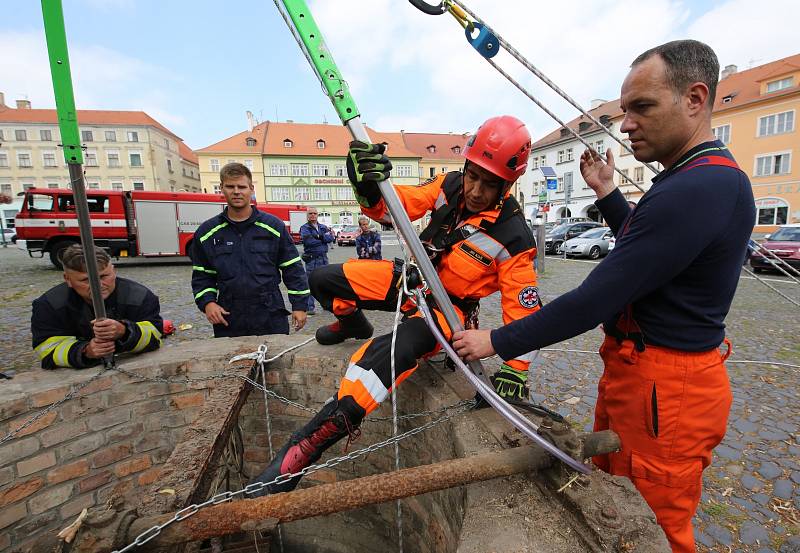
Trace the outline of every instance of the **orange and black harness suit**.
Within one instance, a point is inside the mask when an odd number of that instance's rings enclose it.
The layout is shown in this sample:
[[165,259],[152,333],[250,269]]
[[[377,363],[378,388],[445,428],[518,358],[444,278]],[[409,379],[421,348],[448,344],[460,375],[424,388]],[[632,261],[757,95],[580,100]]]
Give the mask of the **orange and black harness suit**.
[[[540,304],[533,265],[535,250],[532,234],[515,199],[510,196],[503,201],[502,207],[460,217],[463,188],[461,171],[437,176],[421,186],[394,186],[395,190],[412,222],[431,212],[431,226],[423,232],[421,238],[433,237],[433,242],[445,245],[436,264],[439,277],[452,300],[463,323],[465,315],[482,298],[500,291],[504,323],[519,319],[540,308]],[[412,303],[403,304],[403,317],[397,329],[395,356],[396,381],[392,382],[390,361],[391,333],[367,341],[353,355],[338,392],[339,405],[355,425],[382,402],[388,394],[417,368],[417,360],[436,353],[440,347]],[[397,276],[392,260],[352,260],[342,264],[319,268],[312,275],[310,283],[312,293],[322,306],[339,317],[346,316],[359,308],[394,311],[397,303]],[[361,209],[368,216],[379,221],[386,220],[387,211],[381,199],[377,205]],[[531,355],[526,353],[505,362],[512,370],[527,371]],[[452,334],[442,314],[434,308],[440,329],[448,339]]]

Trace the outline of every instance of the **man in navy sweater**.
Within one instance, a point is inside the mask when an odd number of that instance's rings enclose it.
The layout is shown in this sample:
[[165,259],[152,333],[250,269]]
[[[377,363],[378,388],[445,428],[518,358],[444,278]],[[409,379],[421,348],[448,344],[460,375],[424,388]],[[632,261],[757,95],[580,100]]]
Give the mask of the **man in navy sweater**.
[[[648,502],[676,552],[695,552],[691,520],[701,496],[702,471],[711,462],[711,452],[724,436],[732,397],[724,363],[731,349],[724,335],[724,320],[733,299],[755,217],[751,184],[723,144],[714,139],[710,124],[719,68],[715,53],[706,44],[684,39],[653,48],[635,59],[621,89],[621,107],[626,114],[620,130],[628,134],[637,161],[661,163],[665,168],[633,210],[613,183],[613,154],[604,162],[596,152],[587,150],[581,157],[581,175],[598,196],[596,204],[617,238],[615,250],[591,272],[581,285],[528,316],[499,329],[461,332],[454,336],[455,350],[469,361],[497,353],[503,360],[574,337],[603,323],[606,338],[600,350],[605,369],[598,386],[595,430],[611,428],[621,437],[622,451],[593,460],[602,470],[629,477]],[[723,340],[727,347],[723,355],[718,348]]]

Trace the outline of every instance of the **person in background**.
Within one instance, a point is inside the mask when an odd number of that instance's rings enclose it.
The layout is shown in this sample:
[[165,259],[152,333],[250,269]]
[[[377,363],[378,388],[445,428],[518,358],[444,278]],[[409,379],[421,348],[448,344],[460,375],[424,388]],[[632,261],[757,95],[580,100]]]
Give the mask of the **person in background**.
[[[307,213],[307,223],[301,226],[300,231],[301,238],[303,245],[303,253],[302,258],[305,265],[307,275],[310,280],[311,273],[317,268],[328,265],[329,261],[327,256],[328,248],[328,244],[332,244],[334,240],[334,236],[332,230],[324,224],[318,222],[318,210],[314,207],[309,207]],[[307,311],[309,315],[315,315],[315,301],[313,296],[309,294]]]
[[105,305],[106,317],[102,319],[95,318],[84,251],[80,244],[75,244],[63,250],[62,259],[64,281],[33,301],[31,328],[33,348],[45,370],[66,367],[80,369],[97,365],[106,357],[120,353],[141,353],[160,348],[163,329],[158,297],[146,287],[131,280],[118,277],[108,254],[101,248],[95,248],[102,297]]
[[381,240],[380,233],[371,229],[369,225],[369,219],[364,216],[360,216],[359,221],[360,234],[356,237],[356,249],[359,259],[371,259],[378,260],[382,259],[381,248]]
[[724,438],[732,397],[724,362],[732,351],[723,324],[733,300],[756,214],[751,184],[724,144],[714,138],[710,124],[719,72],[718,58],[709,46],[693,40],[679,40],[660,45],[636,57],[623,84],[620,101],[624,116],[620,130],[629,136],[636,161],[661,163],[664,169],[632,209],[614,182],[614,155],[608,149],[606,162],[592,149],[581,155],[580,167],[584,180],[597,194],[597,206],[617,238],[615,248],[579,286],[526,317],[493,331],[471,330],[455,334],[454,349],[468,361],[498,354],[503,360],[565,340],[603,324],[605,339],[600,350],[605,370],[599,382],[594,429],[611,429],[621,437],[621,451],[593,458],[596,465],[611,474],[629,477],[653,510],[675,553],[695,552],[692,518],[701,498],[703,471],[711,462],[713,448]]
[[241,163],[228,163],[220,171],[221,189],[228,205],[221,213],[202,223],[195,233],[192,248],[193,270],[191,284],[196,304],[212,325],[215,337],[281,334],[289,334],[288,312],[279,286],[282,278],[292,307],[292,326],[296,332],[305,325],[308,300],[310,292],[300,256],[289,233],[281,219],[260,211],[252,205],[253,184],[250,170]]

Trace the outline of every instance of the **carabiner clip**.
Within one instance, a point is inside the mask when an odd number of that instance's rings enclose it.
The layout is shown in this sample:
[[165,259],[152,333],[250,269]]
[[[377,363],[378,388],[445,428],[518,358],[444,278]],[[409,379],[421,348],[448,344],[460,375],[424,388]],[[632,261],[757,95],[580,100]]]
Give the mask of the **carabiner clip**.
[[426,2],[422,0],[408,0],[412,5],[424,13],[431,15],[441,15],[447,11],[447,7],[445,6],[445,2],[441,2],[437,5],[431,5]]
[[474,22],[473,25],[479,32],[478,36],[473,38],[471,28],[465,28],[465,35],[469,43],[484,57],[488,59],[493,57],[499,52],[499,41],[495,35],[486,27],[482,23]]

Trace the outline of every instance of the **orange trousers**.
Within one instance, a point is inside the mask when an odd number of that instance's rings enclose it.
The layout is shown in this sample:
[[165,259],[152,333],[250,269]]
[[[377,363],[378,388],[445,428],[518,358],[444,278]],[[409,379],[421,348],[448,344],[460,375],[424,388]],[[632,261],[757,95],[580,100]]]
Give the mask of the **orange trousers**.
[[703,471],[711,462],[711,450],[720,443],[725,433],[732,397],[724,362],[730,354],[730,342],[724,341],[729,350],[723,355],[717,349],[699,353],[686,352],[648,345],[644,352],[637,351],[630,339],[621,342],[607,336],[600,350],[606,368],[599,382],[594,426],[595,431],[611,429],[620,436],[622,451],[593,458],[595,464],[607,473],[629,477],[654,512],[675,553],[695,553],[695,547],[692,520],[701,496]]

